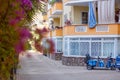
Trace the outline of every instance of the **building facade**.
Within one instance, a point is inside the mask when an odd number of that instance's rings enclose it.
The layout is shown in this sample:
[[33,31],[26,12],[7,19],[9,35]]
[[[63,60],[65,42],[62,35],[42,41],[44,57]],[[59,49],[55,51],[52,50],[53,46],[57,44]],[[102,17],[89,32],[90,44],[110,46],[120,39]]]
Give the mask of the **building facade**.
[[62,19],[63,9],[63,5],[62,0],[49,0],[48,3],[48,12],[47,17],[48,15],[49,29],[50,29],[49,34],[49,38],[52,39],[55,45],[54,48],[55,46],[55,52],[50,54],[48,52],[48,56],[53,59],[56,60],[61,60],[62,59],[63,49],[63,34]]
[[[55,26],[58,26],[57,23],[58,21],[61,27],[62,33],[61,37],[62,49],[63,54],[62,55],[62,63],[65,65],[84,65],[84,58],[86,54],[90,54],[91,57],[96,58],[98,57],[106,59],[108,56],[112,56],[114,59],[119,53],[120,55],[120,18],[119,20],[120,12],[120,1],[118,0],[62,0],[61,2],[63,7],[60,15],[61,16],[59,21],[56,18],[55,20],[56,14],[51,14],[49,18],[53,18],[52,19],[54,23],[53,25],[54,30],[52,31],[56,31],[56,35],[58,31],[55,30],[57,30]],[[96,23],[94,26],[90,27],[91,22],[93,22],[93,21],[90,17],[90,3],[92,3],[93,8],[92,8],[94,15],[94,16]],[[57,40],[58,36],[50,36],[55,40],[53,41],[57,42]],[[58,8],[57,5],[55,9],[54,4],[58,2],[55,2],[51,7],[52,10],[53,6],[55,10],[56,8]],[[51,11],[54,13],[55,13],[55,11],[53,10]],[[58,11],[60,10],[56,10],[57,13],[57,11],[60,12]]]

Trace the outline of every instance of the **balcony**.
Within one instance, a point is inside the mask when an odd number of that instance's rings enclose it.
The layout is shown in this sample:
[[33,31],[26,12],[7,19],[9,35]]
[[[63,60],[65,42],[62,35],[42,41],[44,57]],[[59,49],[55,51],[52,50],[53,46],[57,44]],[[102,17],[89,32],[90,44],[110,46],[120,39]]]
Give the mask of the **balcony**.
[[63,36],[63,29],[56,29],[52,31],[52,37],[58,37]]
[[88,25],[73,25],[64,27],[63,32],[64,30],[63,34],[64,33],[63,35],[65,36],[70,35],[68,36],[72,35],[70,36],[74,35],[78,35],[81,36],[79,35],[84,36],[92,36],[96,35],[100,36],[109,35],[107,36],[115,35],[116,35],[116,36],[120,34],[120,24],[108,24],[106,25],[102,24],[100,25],[96,25],[96,27],[92,29],[89,28]]
[[63,6],[62,2],[56,2],[52,5],[51,9],[51,13],[49,17],[50,18],[59,18],[62,14],[63,10]]
[[[48,10],[48,18],[59,18],[60,17],[60,15],[58,15],[58,14],[61,14],[61,12],[60,11],[55,11],[53,8],[53,7]],[[54,11],[54,12],[53,11]],[[53,13],[54,13],[54,14]],[[57,14],[57,15],[56,15]]]
[[64,0],[65,5],[73,6],[78,5],[84,5],[82,6],[87,5],[89,4],[85,2],[96,1],[98,0]]
[[52,14],[55,15],[61,15],[63,10],[63,6],[62,2],[55,2],[53,6],[52,7]]

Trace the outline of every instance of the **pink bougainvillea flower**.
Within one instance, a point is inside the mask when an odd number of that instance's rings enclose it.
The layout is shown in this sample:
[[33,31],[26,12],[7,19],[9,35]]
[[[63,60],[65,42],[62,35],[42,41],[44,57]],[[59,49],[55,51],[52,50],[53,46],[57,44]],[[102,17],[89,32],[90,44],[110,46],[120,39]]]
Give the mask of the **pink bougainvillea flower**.
[[42,29],[42,33],[47,33],[48,31],[45,27]]
[[[18,9],[20,10],[15,10],[14,14],[15,13],[14,15],[11,15],[8,17],[9,23],[9,25],[14,26],[18,25],[21,21],[24,17],[25,19],[25,13],[23,9]],[[14,19],[13,17],[14,16]]]
[[50,53],[54,53],[55,51],[55,47],[54,49],[55,45],[54,43],[51,39],[47,39],[47,43],[50,45],[49,49],[48,49]]
[[26,48],[25,45],[28,39],[31,38],[32,35],[31,34],[29,30],[30,29],[23,27],[25,28],[18,28],[18,30],[20,38],[18,42],[15,46],[15,49],[17,53],[19,53],[23,51],[25,51]]
[[31,10],[32,8],[32,2],[29,0],[18,0],[21,2],[21,6],[25,8],[27,10]]
[[48,30],[44,27],[43,29],[39,29],[37,28],[35,32],[39,34],[42,34],[43,32],[43,34],[48,32]]
[[37,2],[43,1],[41,0],[37,0]]
[[38,51],[42,52],[43,51],[43,47],[44,46],[40,45],[39,41],[35,41],[35,47]]
[[37,35],[38,33],[41,38],[43,37],[47,37],[46,36],[48,32],[48,29],[44,28],[42,29],[36,29],[35,33],[36,31]]
[[16,13],[16,19],[19,19],[20,20],[25,17],[25,13],[24,10],[20,9],[22,10],[18,10],[14,13]]
[[23,39],[27,39],[32,37],[32,36],[28,28],[22,28],[19,30],[20,38]]
[[42,32],[42,30],[37,28],[35,31],[36,33],[41,34]]
[[25,50],[24,45],[24,43],[22,42],[20,42],[16,44],[15,46],[15,50],[18,54],[19,53]]
[[10,19],[9,23],[11,26],[15,26],[19,21],[18,19]]

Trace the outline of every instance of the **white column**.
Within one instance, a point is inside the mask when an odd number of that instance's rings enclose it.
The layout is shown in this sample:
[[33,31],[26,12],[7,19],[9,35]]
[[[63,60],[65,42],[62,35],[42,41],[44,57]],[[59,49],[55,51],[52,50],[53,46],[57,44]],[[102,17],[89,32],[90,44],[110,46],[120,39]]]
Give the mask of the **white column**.
[[62,47],[63,57],[65,52],[65,51],[64,47],[65,49],[65,37],[63,35],[63,41],[62,39],[63,42]]
[[67,51],[68,49],[68,57],[70,55],[69,51],[70,53],[70,44],[69,46],[70,42],[70,37],[68,37],[67,41],[68,39],[68,45],[67,43],[68,47]]
[[118,40],[119,39],[115,38],[114,43],[114,57],[113,55],[114,59],[118,54]]
[[91,57],[91,48],[92,38],[90,38],[89,45],[89,53]]
[[104,38],[100,38],[102,39],[101,42],[101,55],[103,58],[103,42]]

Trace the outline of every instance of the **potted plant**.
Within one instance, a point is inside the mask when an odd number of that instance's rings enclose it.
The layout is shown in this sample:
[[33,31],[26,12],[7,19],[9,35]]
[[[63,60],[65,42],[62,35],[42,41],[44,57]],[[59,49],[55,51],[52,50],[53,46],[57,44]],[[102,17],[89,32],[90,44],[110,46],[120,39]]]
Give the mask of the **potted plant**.
[[71,21],[67,19],[65,22],[66,27],[67,26],[71,25]]

